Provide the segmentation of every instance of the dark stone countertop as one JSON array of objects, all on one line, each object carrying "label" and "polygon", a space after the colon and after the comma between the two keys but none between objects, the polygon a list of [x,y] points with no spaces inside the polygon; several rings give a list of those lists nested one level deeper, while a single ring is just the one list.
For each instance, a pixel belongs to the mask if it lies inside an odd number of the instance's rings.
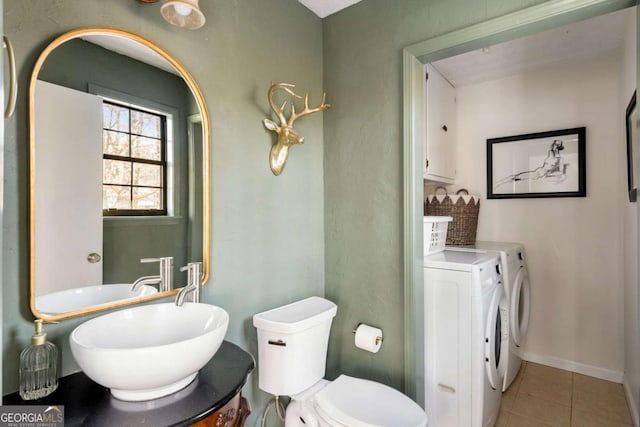
[{"label": "dark stone countertop", "polygon": [[82,371],[60,378],[58,389],[50,395],[39,400],[23,401],[17,392],[3,396],[3,405],[64,405],[65,427],[82,426],[103,427],[149,426],[153,427],[170,426],[187,426],[205,418],[219,409],[240,392],[255,364],[252,356],[234,344],[224,341],[220,348],[206,366],[202,368],[194,381],[184,389],[164,397],[144,402],[125,402],[112,397],[108,389],[92,381]]}]

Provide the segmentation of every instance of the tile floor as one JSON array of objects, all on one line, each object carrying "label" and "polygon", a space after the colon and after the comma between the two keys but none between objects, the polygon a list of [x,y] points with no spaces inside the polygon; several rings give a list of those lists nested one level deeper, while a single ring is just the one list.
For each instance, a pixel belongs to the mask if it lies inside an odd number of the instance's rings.
[{"label": "tile floor", "polygon": [[548,426],[567,427],[615,427],[632,425],[632,419],[626,401],[622,385],[574,373],[529,362],[523,362],[520,372],[508,390],[503,394],[500,414],[495,427],[544,427]]}]

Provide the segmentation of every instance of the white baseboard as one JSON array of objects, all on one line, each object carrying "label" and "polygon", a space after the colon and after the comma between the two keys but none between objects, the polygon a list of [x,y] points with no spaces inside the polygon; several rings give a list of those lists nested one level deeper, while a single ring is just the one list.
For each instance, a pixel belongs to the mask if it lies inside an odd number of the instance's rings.
[{"label": "white baseboard", "polygon": [[618,371],[594,366],[560,358],[535,354],[524,352],[522,355],[522,359],[528,361],[561,369],[589,376],[601,379],[618,383],[623,383],[623,379],[624,375],[622,371]]},{"label": "white baseboard", "polygon": [[630,384],[628,382],[627,377],[628,376],[624,375],[623,380],[623,385],[626,397],[627,402],[630,410],[633,421],[634,426],[637,427],[640,425],[640,416],[639,412],[638,403],[634,397],[631,388]]}]

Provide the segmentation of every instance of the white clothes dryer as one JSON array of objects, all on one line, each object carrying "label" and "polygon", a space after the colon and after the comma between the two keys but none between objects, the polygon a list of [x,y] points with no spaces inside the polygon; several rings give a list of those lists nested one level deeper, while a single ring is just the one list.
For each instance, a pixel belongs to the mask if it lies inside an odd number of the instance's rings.
[{"label": "white clothes dryer", "polygon": [[490,427],[495,424],[500,407],[504,367],[504,356],[507,352],[507,323],[499,306],[505,303],[499,252],[481,252],[444,251],[424,257],[424,341],[425,409],[430,418],[430,424],[441,427]]},{"label": "white clothes dryer", "polygon": [[522,362],[522,348],[525,341],[528,328],[530,312],[530,290],[523,245],[519,243],[478,241],[475,245],[454,247],[446,247],[446,250],[485,253],[489,251],[494,251],[499,253],[502,261],[505,293],[508,302],[503,309],[508,320],[509,329],[508,340],[508,357],[506,357],[503,391],[507,390],[519,372]]}]

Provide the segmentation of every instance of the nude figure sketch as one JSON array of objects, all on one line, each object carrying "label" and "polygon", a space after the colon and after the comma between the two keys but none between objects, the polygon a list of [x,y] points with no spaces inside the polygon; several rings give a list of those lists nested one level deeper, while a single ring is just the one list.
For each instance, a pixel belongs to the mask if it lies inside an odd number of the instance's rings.
[{"label": "nude figure sketch", "polygon": [[561,184],[566,178],[566,171],[569,164],[565,162],[560,153],[564,148],[563,141],[555,139],[552,143],[548,151],[547,157],[543,161],[542,165],[532,170],[521,172],[507,176],[497,181],[494,188],[498,188],[503,185],[520,181],[526,181],[543,180]]}]

